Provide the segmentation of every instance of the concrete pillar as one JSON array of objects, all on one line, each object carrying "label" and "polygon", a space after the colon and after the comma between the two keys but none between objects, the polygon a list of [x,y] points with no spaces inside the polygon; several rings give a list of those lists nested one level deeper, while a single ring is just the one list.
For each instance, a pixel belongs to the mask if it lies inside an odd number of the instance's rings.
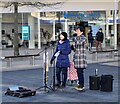
[{"label": "concrete pillar", "polygon": [[28,24],[30,27],[30,36],[29,45],[29,49],[34,49],[35,47],[35,35],[34,37],[35,33],[34,24],[35,26],[34,21],[34,16],[33,18],[30,14],[30,16],[28,16]]},{"label": "concrete pillar", "polygon": [[[114,47],[114,36],[112,36],[110,40],[110,44],[111,48]],[[111,34],[114,35],[114,26],[112,24],[111,29]]]},{"label": "concrete pillar", "polygon": [[108,39],[109,35],[109,20],[108,19],[109,11],[106,11],[106,36]]},{"label": "concrete pillar", "polygon": [[[65,32],[68,33],[68,25],[68,21],[66,17],[65,20],[65,25],[64,29],[65,27]],[[68,34],[68,38],[69,38],[69,34]],[[67,10],[66,13],[67,15]]]},{"label": "concrete pillar", "polygon": [[38,13],[38,49],[41,49],[41,39],[42,37],[40,31],[40,13]]},{"label": "concrete pillar", "polygon": [[104,41],[103,39],[102,47],[105,48],[106,47],[105,40],[105,36],[106,38],[105,33],[105,25],[102,26],[104,37]]},{"label": "concrete pillar", "polygon": [[117,16],[117,2],[118,1],[114,0],[114,49],[117,49],[117,18],[116,20]]},{"label": "concrete pillar", "polygon": [[[68,33],[68,25],[67,19],[65,19],[65,32]],[[69,38],[69,34],[68,34],[68,38]]]},{"label": "concrete pillar", "polygon": [[2,35],[1,30],[2,32],[2,14],[0,14],[0,49],[2,49],[2,44],[1,43],[2,39]]},{"label": "concrete pillar", "polygon": [[55,41],[55,20],[53,20],[53,33],[52,40]]},{"label": "concrete pillar", "polygon": [[107,38],[110,37],[109,32],[109,25],[107,20],[106,25],[106,36]]}]

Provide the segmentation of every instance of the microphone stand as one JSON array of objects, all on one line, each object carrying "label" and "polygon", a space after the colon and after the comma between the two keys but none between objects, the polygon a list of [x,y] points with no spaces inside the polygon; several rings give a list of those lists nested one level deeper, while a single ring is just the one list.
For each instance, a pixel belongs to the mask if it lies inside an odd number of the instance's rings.
[{"label": "microphone stand", "polygon": [[[48,68],[47,64],[48,65],[47,61],[48,57],[47,52],[47,47],[45,45],[45,49],[42,51],[38,53],[40,53],[44,51],[46,51],[44,53],[45,57],[44,55],[45,60],[44,58],[45,62],[44,60],[44,85],[36,89],[37,90],[44,88],[44,92],[49,92],[49,90],[55,91],[52,89],[54,88],[52,88],[48,86],[47,87],[48,77],[48,73],[47,66]],[[47,89],[48,89],[48,90],[47,91]]]},{"label": "microphone stand", "polygon": [[[53,83],[52,86],[54,92],[55,90],[55,79],[56,75],[55,74],[56,70],[55,61],[53,61],[53,66],[52,64],[53,68]],[[52,50],[52,54],[53,54],[55,49],[55,45],[56,41],[51,41],[52,47],[53,47]]]},{"label": "microphone stand", "polygon": [[[55,69],[56,71],[55,66],[55,60],[53,63],[53,89],[55,92]],[[54,45],[53,47],[53,53],[54,51]]]}]

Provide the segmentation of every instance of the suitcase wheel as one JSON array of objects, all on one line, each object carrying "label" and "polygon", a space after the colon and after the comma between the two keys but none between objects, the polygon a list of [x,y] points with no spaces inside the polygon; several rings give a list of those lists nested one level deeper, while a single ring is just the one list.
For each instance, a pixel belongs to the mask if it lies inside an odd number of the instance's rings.
[{"label": "suitcase wheel", "polygon": [[30,94],[33,96],[36,94],[34,93]]},{"label": "suitcase wheel", "polygon": [[6,95],[8,95],[7,91],[5,94]]}]

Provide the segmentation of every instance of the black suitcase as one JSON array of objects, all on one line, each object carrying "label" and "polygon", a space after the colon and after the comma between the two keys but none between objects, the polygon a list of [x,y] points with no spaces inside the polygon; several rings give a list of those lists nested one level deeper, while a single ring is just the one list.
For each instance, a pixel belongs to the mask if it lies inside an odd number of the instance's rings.
[{"label": "black suitcase", "polygon": [[34,90],[29,89],[22,87],[18,87],[18,90],[10,90],[12,89],[8,88],[5,94],[6,95],[8,95],[21,98],[24,97],[30,96],[34,96],[36,93],[36,91]]},{"label": "black suitcase", "polygon": [[108,92],[112,92],[113,88],[113,76],[111,75],[102,75],[101,78],[101,86],[100,91]]},{"label": "black suitcase", "polygon": [[89,89],[92,90],[99,90],[100,88],[100,76],[89,76]]}]

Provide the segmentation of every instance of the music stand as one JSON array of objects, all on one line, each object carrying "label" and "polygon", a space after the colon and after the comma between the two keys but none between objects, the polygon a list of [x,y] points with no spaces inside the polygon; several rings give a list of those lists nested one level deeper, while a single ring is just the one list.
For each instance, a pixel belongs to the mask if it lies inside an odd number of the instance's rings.
[{"label": "music stand", "polygon": [[[44,51],[45,54],[44,59],[45,57],[44,68],[44,85],[36,89],[37,90],[44,88],[44,92],[49,92],[49,90],[50,90],[54,91],[53,90],[51,87],[47,86],[47,79],[48,81],[47,77],[48,79],[47,73],[48,75],[47,67],[47,63],[48,65],[47,60],[47,51],[48,47],[46,47],[48,45],[45,45],[45,49],[44,48],[45,53]],[[47,89],[48,89],[48,90],[47,91]]]}]

